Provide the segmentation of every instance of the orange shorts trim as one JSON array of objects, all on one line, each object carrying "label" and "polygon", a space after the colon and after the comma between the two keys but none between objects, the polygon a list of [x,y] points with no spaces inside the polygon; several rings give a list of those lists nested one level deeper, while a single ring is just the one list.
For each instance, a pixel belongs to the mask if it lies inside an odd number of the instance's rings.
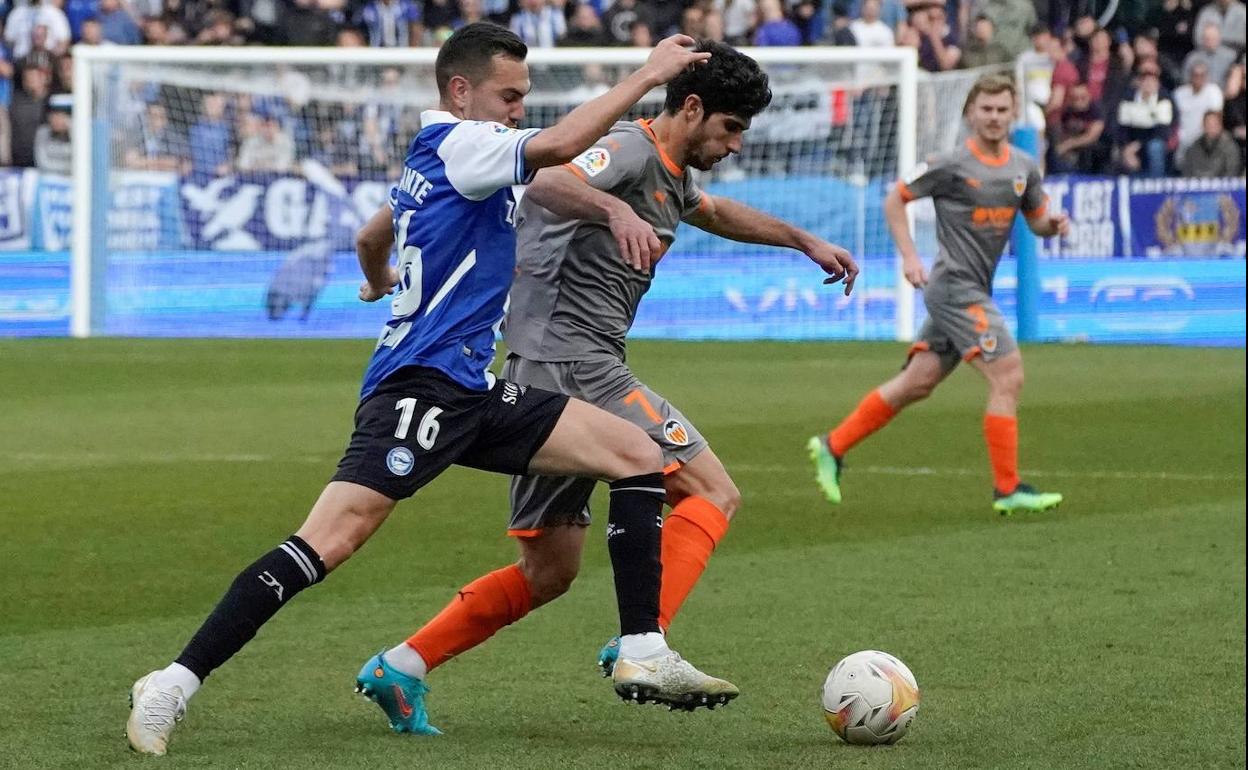
[{"label": "orange shorts trim", "polygon": [[662,473],[666,476],[679,471],[683,464],[678,460],[674,460],[662,469]]},{"label": "orange shorts trim", "polygon": [[930,351],[930,344],[924,341],[916,341],[908,348],[908,357],[912,357],[917,353]]},{"label": "orange shorts trim", "polygon": [[506,534],[510,537],[525,538],[535,537],[541,535],[544,530],[542,529],[508,529]]},{"label": "orange shorts trim", "polygon": [[982,355],[982,351],[980,346],[975,346],[967,351],[962,357],[963,361],[969,362],[973,359]]},{"label": "orange shorts trim", "polygon": [[584,182],[588,182],[589,180],[588,176],[578,167],[570,163],[565,163],[562,167],[570,171]]}]

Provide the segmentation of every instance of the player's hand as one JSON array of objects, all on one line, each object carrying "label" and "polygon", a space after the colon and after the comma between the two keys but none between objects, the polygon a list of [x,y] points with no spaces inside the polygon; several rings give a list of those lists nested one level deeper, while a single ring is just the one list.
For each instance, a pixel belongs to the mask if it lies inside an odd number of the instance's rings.
[{"label": "player's hand", "polygon": [[399,272],[392,266],[388,266],[387,271],[386,286],[378,287],[367,281],[362,282],[358,294],[360,300],[371,303],[393,293],[395,288],[399,281]]},{"label": "player's hand", "polygon": [[630,206],[622,205],[608,217],[608,226],[619,248],[622,259],[636,271],[646,273],[661,255],[663,246],[652,227],[638,216]]},{"label": "player's hand", "polygon": [[660,84],[666,83],[677,75],[689,68],[707,61],[712,55],[708,52],[697,52],[692,49],[696,46],[696,39],[679,33],[666,38],[658,43],[652,51],[642,69]]},{"label": "player's hand", "polygon": [[903,259],[903,274],[906,280],[913,286],[920,289],[924,287],[928,281],[928,275],[921,261],[916,258],[914,259]]},{"label": "player's hand", "polygon": [[1070,231],[1070,226],[1069,217],[1064,213],[1059,213],[1048,217],[1050,227],[1054,234],[1061,237],[1067,236]]},{"label": "player's hand", "polygon": [[850,294],[860,270],[855,261],[847,250],[839,246],[826,242],[820,241],[816,247],[807,252],[808,257],[829,275],[824,281],[825,284],[833,284],[844,279],[844,292],[846,296]]}]

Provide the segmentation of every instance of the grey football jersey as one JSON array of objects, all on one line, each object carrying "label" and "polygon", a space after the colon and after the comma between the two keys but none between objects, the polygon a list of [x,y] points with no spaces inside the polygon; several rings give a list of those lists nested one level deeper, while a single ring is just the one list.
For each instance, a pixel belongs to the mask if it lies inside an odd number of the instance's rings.
[{"label": "grey football jersey", "polygon": [[[623,360],[626,335],[632,324],[639,304],[653,277],[634,270],[625,263],[607,226],[558,216],[525,198],[517,208],[517,267],[504,326],[504,339],[509,350],[529,360],[551,362],[585,360],[606,355]],[[602,140],[566,166],[589,185],[620,198],[654,229],[666,249],[672,243],[678,223],[700,207],[704,194],[659,147],[647,122],[618,122]]]},{"label": "grey football jersey", "polygon": [[1033,158],[1015,147],[1007,145],[1006,151],[998,158],[983,155],[973,143],[970,138],[962,148],[930,158],[897,185],[904,201],[931,196],[935,207],[939,254],[930,276],[930,283],[969,286],[990,294],[994,274],[1009,237],[1016,213],[1020,208],[1029,218],[1043,214],[1046,204],[1040,170]]}]

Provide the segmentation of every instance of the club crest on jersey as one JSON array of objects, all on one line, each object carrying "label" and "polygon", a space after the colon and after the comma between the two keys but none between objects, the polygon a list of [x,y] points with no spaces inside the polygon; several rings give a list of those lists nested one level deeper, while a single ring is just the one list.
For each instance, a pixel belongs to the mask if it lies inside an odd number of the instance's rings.
[{"label": "club crest on jersey", "polygon": [[611,155],[607,149],[600,147],[593,147],[572,161],[573,165],[583,171],[588,177],[595,177],[608,167],[611,161]]},{"label": "club crest on jersey", "polygon": [[1013,181],[1013,188],[1016,196],[1021,197],[1026,189],[1026,174],[1018,174]]},{"label": "club crest on jersey", "polygon": [[689,440],[689,434],[685,427],[680,421],[674,419],[670,419],[663,425],[663,435],[671,443],[682,446],[687,444]]},{"label": "club crest on jersey", "polygon": [[491,128],[492,132],[500,135],[512,133],[516,130],[509,127],[501,124],[494,124]]},{"label": "club crest on jersey", "polygon": [[984,353],[991,354],[995,352],[998,346],[998,338],[993,332],[986,332],[980,336],[979,340],[981,349]]},{"label": "club crest on jersey", "polygon": [[394,475],[401,476],[406,476],[414,469],[414,456],[412,452],[405,447],[395,447],[389,451],[386,457],[386,463],[388,468]]}]

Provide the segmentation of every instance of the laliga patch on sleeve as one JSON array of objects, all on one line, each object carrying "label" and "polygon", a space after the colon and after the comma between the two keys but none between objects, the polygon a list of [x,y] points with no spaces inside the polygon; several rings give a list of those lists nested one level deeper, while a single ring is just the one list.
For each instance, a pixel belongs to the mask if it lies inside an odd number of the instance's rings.
[{"label": "laliga patch on sleeve", "polygon": [[921,162],[907,175],[902,179],[906,185],[912,184],[924,175],[928,171],[929,167],[928,163],[924,162]]},{"label": "laliga patch on sleeve", "polygon": [[607,168],[611,161],[611,156],[608,150],[602,147],[593,147],[572,161],[572,165],[580,169],[589,177],[595,177]]}]

